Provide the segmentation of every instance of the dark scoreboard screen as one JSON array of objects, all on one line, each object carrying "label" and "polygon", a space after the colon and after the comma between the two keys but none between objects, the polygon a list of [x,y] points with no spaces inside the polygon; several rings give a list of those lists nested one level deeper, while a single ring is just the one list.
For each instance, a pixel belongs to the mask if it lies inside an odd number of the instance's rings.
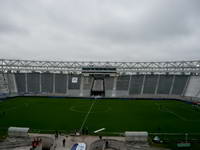
[{"label": "dark scoreboard screen", "polygon": [[117,71],[117,69],[112,67],[83,67],[82,69],[82,73],[116,73]]}]

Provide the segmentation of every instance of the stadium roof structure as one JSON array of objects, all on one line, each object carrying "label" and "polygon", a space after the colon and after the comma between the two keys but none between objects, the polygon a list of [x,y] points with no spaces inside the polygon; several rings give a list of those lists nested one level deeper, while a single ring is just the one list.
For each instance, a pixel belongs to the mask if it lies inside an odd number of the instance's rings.
[{"label": "stadium roof structure", "polygon": [[[152,74],[167,73],[171,74],[178,73],[195,73],[200,74],[200,60],[188,61],[172,61],[150,62],[126,62],[104,61],[47,61],[25,60],[4,59],[0,59],[0,71],[5,73],[8,72],[19,72],[17,71],[24,72],[50,72],[57,73],[61,72],[66,73],[76,73],[78,74],[82,72],[82,68],[87,67],[94,67],[99,68],[97,67],[103,68],[101,67],[108,68],[116,68],[118,74],[134,74],[139,73],[143,74],[154,73]],[[101,70],[98,71],[101,72]]]}]

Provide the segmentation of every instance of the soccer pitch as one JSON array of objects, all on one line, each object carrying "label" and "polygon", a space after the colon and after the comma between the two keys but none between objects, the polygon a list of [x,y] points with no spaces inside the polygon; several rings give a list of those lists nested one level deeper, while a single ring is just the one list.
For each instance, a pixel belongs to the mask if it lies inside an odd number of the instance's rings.
[{"label": "soccer pitch", "polygon": [[126,131],[147,131],[151,133],[160,133],[158,132],[167,133],[200,133],[200,109],[196,108],[190,104],[187,104],[183,102],[172,100],[113,100],[106,99],[100,100],[79,99],[65,98],[32,97],[18,97],[0,102],[0,128],[6,128],[10,126],[25,127],[41,131],[50,131],[61,130],[68,133],[83,128],[88,128],[89,132],[91,133],[96,130],[102,128],[106,128],[105,133],[118,133]]}]

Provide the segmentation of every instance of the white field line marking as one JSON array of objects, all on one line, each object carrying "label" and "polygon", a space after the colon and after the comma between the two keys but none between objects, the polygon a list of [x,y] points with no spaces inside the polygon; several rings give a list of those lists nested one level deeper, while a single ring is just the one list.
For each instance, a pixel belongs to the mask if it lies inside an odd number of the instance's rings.
[{"label": "white field line marking", "polygon": [[105,129],[105,128],[100,128],[102,129],[99,129],[93,132],[96,133],[106,130]]},{"label": "white field line marking", "polygon": [[94,101],[91,105],[87,114],[86,114],[82,124],[80,128],[79,132],[81,132],[86,122],[91,111],[95,103],[95,99]]},{"label": "white field line marking", "polygon": [[[184,117],[180,115],[179,115],[168,108],[164,107],[166,108],[162,109],[160,108],[160,104],[156,103],[155,104],[159,107],[159,111],[163,112],[167,112],[172,114],[178,118],[184,121],[189,121],[187,122],[196,121],[200,121],[198,120],[191,120],[187,119]],[[165,110],[164,111],[164,109],[165,109]]]}]

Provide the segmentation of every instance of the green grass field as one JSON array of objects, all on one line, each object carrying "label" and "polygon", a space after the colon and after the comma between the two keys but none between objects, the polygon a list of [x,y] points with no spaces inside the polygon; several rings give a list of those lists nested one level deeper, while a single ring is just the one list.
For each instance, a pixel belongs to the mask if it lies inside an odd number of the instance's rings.
[{"label": "green grass field", "polygon": [[43,131],[52,130],[62,130],[68,133],[80,129],[82,125],[88,128],[90,132],[91,132],[100,128],[106,128],[105,132],[109,133],[122,132],[129,130],[134,131],[147,131],[151,133],[186,133],[184,132],[193,133],[200,133],[200,110],[196,110],[192,105],[177,101],[169,100],[158,101],[154,100],[93,100],[81,99],[59,98],[35,97],[17,97],[6,101],[0,102],[0,128],[6,128],[10,126],[27,127],[34,129]]}]

